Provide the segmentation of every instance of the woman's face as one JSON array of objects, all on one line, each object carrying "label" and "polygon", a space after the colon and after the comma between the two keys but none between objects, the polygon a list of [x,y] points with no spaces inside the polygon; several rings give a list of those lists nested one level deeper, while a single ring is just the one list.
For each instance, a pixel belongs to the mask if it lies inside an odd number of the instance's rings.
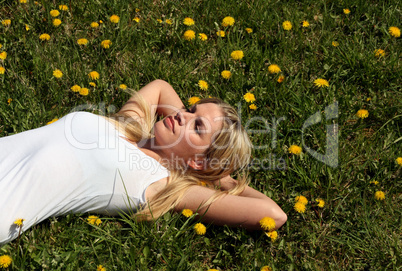
[{"label": "woman's face", "polygon": [[155,136],[153,149],[158,152],[163,154],[163,156],[169,159],[179,159],[187,164],[188,159],[197,160],[203,157],[201,156],[211,144],[213,139],[222,128],[224,118],[221,107],[213,103],[206,103],[204,104],[195,105],[188,111],[183,110],[168,116],[162,120],[157,122],[154,127],[154,134]]}]

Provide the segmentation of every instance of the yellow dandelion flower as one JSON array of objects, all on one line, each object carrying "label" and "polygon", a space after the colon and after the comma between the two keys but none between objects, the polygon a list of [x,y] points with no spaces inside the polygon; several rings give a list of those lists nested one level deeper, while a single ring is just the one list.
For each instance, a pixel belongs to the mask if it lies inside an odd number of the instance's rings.
[{"label": "yellow dandelion flower", "polygon": [[162,19],[157,19],[158,24],[159,23],[162,23],[163,22]]},{"label": "yellow dandelion flower", "polygon": [[50,35],[45,33],[43,35],[42,33],[39,37],[39,39],[43,41],[47,41],[50,40]]},{"label": "yellow dandelion flower", "polygon": [[344,14],[346,14],[346,15],[350,13],[351,11],[348,9],[343,9]]},{"label": "yellow dandelion flower", "polygon": [[112,15],[109,19],[111,22],[116,24],[119,23],[120,17],[116,15]]},{"label": "yellow dandelion flower", "polygon": [[284,21],[282,24],[283,29],[287,31],[291,30],[292,28],[292,23],[289,21]]},{"label": "yellow dandelion flower", "polygon": [[189,41],[195,39],[195,32],[192,30],[189,30],[185,31],[183,35],[184,39]]},{"label": "yellow dandelion flower", "polygon": [[254,104],[250,104],[249,107],[251,110],[256,110],[257,108],[258,107]]},{"label": "yellow dandelion flower", "polygon": [[263,230],[270,231],[275,229],[276,225],[275,220],[273,218],[267,217],[263,217],[259,222],[260,225]]},{"label": "yellow dandelion flower", "polygon": [[59,120],[57,119],[59,118],[55,118],[50,121],[46,123],[48,124],[47,125],[51,124]]},{"label": "yellow dandelion flower", "polygon": [[135,11],[135,12],[139,13],[137,12],[140,12],[140,9],[138,8],[136,8]]},{"label": "yellow dandelion flower", "polygon": [[5,72],[5,68],[1,66],[0,67],[0,74],[4,74]]},{"label": "yellow dandelion flower", "polygon": [[315,86],[320,87],[329,87],[329,82],[327,80],[320,78],[316,79],[314,82]]},{"label": "yellow dandelion flower", "polygon": [[246,102],[251,102],[251,103],[255,101],[256,100],[254,94],[247,92],[249,93],[247,93],[242,97],[244,98]]},{"label": "yellow dandelion flower", "polygon": [[195,23],[193,19],[188,17],[187,17],[183,20],[183,24],[189,26],[194,25]]},{"label": "yellow dandelion flower", "polygon": [[19,218],[20,219],[16,219],[14,222],[14,224],[18,226],[19,227],[23,226],[23,221],[25,221],[25,219]]},{"label": "yellow dandelion flower", "polygon": [[206,271],[218,271],[220,270],[214,269],[209,269]]},{"label": "yellow dandelion flower", "polygon": [[221,76],[225,79],[227,79],[227,80],[231,78],[232,74],[229,70],[225,70],[221,72]]},{"label": "yellow dandelion flower", "polygon": [[89,82],[89,85],[92,87],[96,87],[96,83],[94,82]]},{"label": "yellow dandelion flower", "polygon": [[286,76],[280,75],[277,80],[278,83],[282,83],[284,81],[285,77]]},{"label": "yellow dandelion flower", "polygon": [[193,211],[189,209],[183,209],[182,213],[185,217],[189,217],[193,215]]},{"label": "yellow dandelion flower", "polygon": [[302,22],[302,27],[306,28],[310,26],[309,22],[305,20]]},{"label": "yellow dandelion flower", "polygon": [[6,269],[4,268],[8,268],[11,264],[12,262],[12,258],[10,256],[6,255],[2,255],[1,257],[0,255],[0,267]]},{"label": "yellow dandelion flower", "polygon": [[83,96],[87,96],[89,93],[89,89],[87,88],[82,88],[79,90],[79,94]]},{"label": "yellow dandelion flower", "polygon": [[288,152],[296,155],[300,155],[302,151],[302,148],[297,145],[292,145],[288,148]]},{"label": "yellow dandelion flower", "polygon": [[90,72],[88,75],[92,80],[96,80],[99,79],[100,76],[98,72],[94,71]]},{"label": "yellow dandelion flower", "polygon": [[103,21],[101,20],[99,20],[99,24],[103,24]]},{"label": "yellow dandelion flower", "polygon": [[198,82],[198,86],[199,86],[201,90],[207,90],[208,88],[208,84],[207,82],[203,80],[199,80]]},{"label": "yellow dandelion flower", "polygon": [[296,202],[300,202],[306,205],[307,203],[308,205],[308,201],[307,198],[301,195],[299,197],[298,195],[295,199]]},{"label": "yellow dandelion flower", "polygon": [[321,208],[323,208],[325,204],[325,201],[322,199],[318,198],[317,200],[316,198],[316,202],[319,204],[317,206]]},{"label": "yellow dandelion flower", "polygon": [[389,32],[391,35],[392,36],[397,38],[400,37],[401,33],[399,28],[394,26],[390,27],[389,28]]},{"label": "yellow dandelion flower", "polygon": [[206,232],[206,227],[201,223],[197,223],[194,227],[194,229],[196,233],[196,234],[200,235],[204,235]]},{"label": "yellow dandelion flower", "polygon": [[167,19],[166,18],[165,23],[171,25],[173,23],[171,19]]},{"label": "yellow dandelion flower", "polygon": [[98,265],[97,267],[97,271],[106,271],[106,268],[101,265]]},{"label": "yellow dandelion flower", "polygon": [[25,27],[26,31],[29,31],[30,29],[29,25],[25,24]]},{"label": "yellow dandelion flower", "polygon": [[59,5],[59,10],[66,11],[68,11],[68,6],[66,5]]},{"label": "yellow dandelion flower", "polygon": [[7,26],[9,26],[11,24],[11,20],[10,19],[6,19],[1,21],[2,25]]},{"label": "yellow dandelion flower", "polygon": [[297,212],[302,213],[304,213],[306,209],[306,205],[300,202],[296,202],[294,206],[294,208]]},{"label": "yellow dandelion flower", "polygon": [[198,36],[201,41],[206,41],[208,38],[206,34],[204,33],[200,33]]},{"label": "yellow dandelion flower", "polygon": [[194,97],[190,97],[188,101],[188,104],[191,105],[196,104],[199,100],[200,102],[200,98],[195,96]]},{"label": "yellow dandelion flower", "polygon": [[373,181],[370,181],[370,184],[378,185],[379,182],[375,180],[371,180]]},{"label": "yellow dandelion flower", "polygon": [[216,32],[217,36],[221,37],[225,37],[225,32],[221,30]]},{"label": "yellow dandelion flower", "polygon": [[245,28],[246,32],[250,34],[251,33],[253,33],[253,29],[251,28]]},{"label": "yellow dandelion flower", "polygon": [[74,92],[79,92],[81,89],[81,87],[77,85],[75,85],[71,87],[71,90]]},{"label": "yellow dandelion flower", "polygon": [[376,191],[374,197],[375,195],[375,199],[378,200],[384,200],[385,198],[385,193],[382,191]]},{"label": "yellow dandelion flower", "polygon": [[363,119],[368,117],[369,116],[369,112],[368,111],[364,109],[361,109],[357,111],[356,116],[359,118]]},{"label": "yellow dandelion flower", "polygon": [[339,46],[339,42],[335,41],[332,41],[332,46],[337,47]]},{"label": "yellow dandelion flower", "polygon": [[370,97],[366,99],[367,102],[371,101],[371,98]]},{"label": "yellow dandelion flower", "polygon": [[235,21],[233,17],[228,16],[226,17],[222,20],[222,26],[225,27],[231,26],[234,25]]},{"label": "yellow dandelion flower", "polygon": [[0,59],[5,60],[7,57],[7,52],[4,51],[0,53]]},{"label": "yellow dandelion flower", "polygon": [[92,225],[99,225],[103,222],[99,219],[99,217],[92,215],[87,218],[87,222]]},{"label": "yellow dandelion flower", "polygon": [[54,19],[53,21],[53,25],[57,27],[58,26],[63,22],[59,19]]},{"label": "yellow dandelion flower", "polygon": [[124,90],[127,89],[127,85],[123,84],[121,84],[120,83],[119,88]]},{"label": "yellow dandelion flower", "polygon": [[52,10],[51,9],[50,14],[52,17],[56,17],[60,15],[60,12],[57,10]]},{"label": "yellow dandelion flower", "polygon": [[272,242],[275,242],[277,240],[278,236],[278,235],[277,231],[272,231],[268,232],[265,232],[266,235],[270,238]]},{"label": "yellow dandelion flower", "polygon": [[376,49],[374,52],[376,57],[380,58],[378,57],[384,57],[385,55],[385,51],[381,49]]},{"label": "yellow dandelion flower", "polygon": [[268,69],[269,73],[273,74],[277,74],[277,73],[281,72],[281,70],[279,66],[275,64],[272,64],[268,66]]},{"label": "yellow dandelion flower", "polygon": [[395,161],[398,165],[402,166],[402,157],[398,157]]},{"label": "yellow dandelion flower", "polygon": [[91,28],[95,28],[99,27],[99,23],[95,22],[93,22],[90,24]]},{"label": "yellow dandelion flower", "polygon": [[241,60],[244,56],[244,55],[243,51],[239,50],[236,50],[231,53],[231,57],[235,60]]},{"label": "yellow dandelion flower", "polygon": [[267,266],[263,266],[260,271],[273,271],[271,267]]},{"label": "yellow dandelion flower", "polygon": [[20,0],[20,3],[24,3],[23,4],[27,3],[27,0]]},{"label": "yellow dandelion flower", "polygon": [[110,40],[104,40],[101,42],[101,46],[106,49],[110,48],[110,47],[112,43]]},{"label": "yellow dandelion flower", "polygon": [[53,76],[57,78],[61,78],[63,75],[62,71],[58,69],[57,69],[53,71]]},{"label": "yellow dandelion flower", "polygon": [[140,18],[138,17],[136,17],[132,20],[138,23],[140,22]]},{"label": "yellow dandelion flower", "polygon": [[77,40],[77,44],[82,45],[87,45],[88,44],[88,40],[84,38],[79,39]]}]

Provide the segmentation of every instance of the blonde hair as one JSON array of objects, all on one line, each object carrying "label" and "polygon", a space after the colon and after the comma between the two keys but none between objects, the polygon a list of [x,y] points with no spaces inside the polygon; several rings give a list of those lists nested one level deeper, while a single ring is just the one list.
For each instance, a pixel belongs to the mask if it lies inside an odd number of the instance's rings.
[{"label": "blonde hair", "polygon": [[[209,186],[213,186],[213,182],[219,179],[238,171],[237,182],[236,186],[227,191],[223,191],[217,190],[215,194],[201,205],[199,209],[208,206],[217,199],[226,194],[239,195],[247,185],[247,175],[240,171],[249,163],[251,154],[251,143],[247,134],[235,109],[221,100],[216,98],[207,98],[200,101],[196,104],[213,103],[219,106],[223,113],[224,119],[222,128],[214,138],[212,143],[204,153],[206,163],[202,169],[194,169],[189,166],[184,166],[176,165],[176,168],[169,168],[170,174],[168,183],[164,189],[157,193],[144,209],[141,210],[134,215],[137,220],[150,220],[160,216],[176,207],[183,197],[186,190],[192,186],[199,185],[203,182]],[[139,94],[134,94],[135,102],[144,115],[143,119],[134,119],[123,114],[116,114],[109,117],[130,140],[137,142],[143,139],[152,137],[151,131],[156,118],[156,116],[151,116],[151,112],[148,104]],[[220,165],[217,167],[210,166],[213,165]]]}]

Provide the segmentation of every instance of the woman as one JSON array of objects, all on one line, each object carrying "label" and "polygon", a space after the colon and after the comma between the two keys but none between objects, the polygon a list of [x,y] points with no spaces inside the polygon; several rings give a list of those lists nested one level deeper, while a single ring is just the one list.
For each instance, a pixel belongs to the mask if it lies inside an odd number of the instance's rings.
[{"label": "woman", "polygon": [[[286,215],[277,204],[263,194],[247,186],[246,178],[233,179],[229,176],[249,163],[251,145],[234,109],[217,99],[204,99],[188,110],[183,110],[184,106],[177,94],[169,84],[161,80],[156,80],[145,86],[127,102],[115,116],[106,118],[85,112],[77,112],[69,114],[53,124],[43,127],[0,139],[0,244],[11,241],[19,235],[19,229],[13,221],[24,218],[23,231],[51,216],[57,216],[72,212],[77,213],[90,212],[111,215],[136,209],[135,219],[150,220],[172,210],[180,212],[185,208],[198,212],[204,221],[220,225],[240,226],[251,229],[260,229],[259,219],[268,216],[274,219],[278,228],[286,222]],[[155,115],[167,116],[154,124]]]}]

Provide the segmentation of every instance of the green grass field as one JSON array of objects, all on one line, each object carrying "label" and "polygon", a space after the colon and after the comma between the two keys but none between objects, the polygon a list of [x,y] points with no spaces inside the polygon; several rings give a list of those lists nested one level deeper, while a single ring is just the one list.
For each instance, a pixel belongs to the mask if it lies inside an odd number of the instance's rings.
[{"label": "green grass field", "polygon": [[[243,229],[207,225],[206,235],[197,235],[193,228],[197,221],[178,214],[167,214],[153,223],[135,223],[128,217],[100,217],[102,223],[94,226],[88,223],[86,214],[49,219],[23,233],[19,239],[0,247],[0,256],[9,255],[12,259],[9,270],[96,270],[100,264],[108,270],[258,270],[266,265],[275,270],[402,270],[402,166],[396,160],[402,156],[401,36],[397,38],[402,16],[400,2],[396,0],[306,1],[158,1],[34,1],[0,0],[0,70],[0,137],[39,127],[76,109],[107,115],[116,112],[130,96],[122,84],[136,90],[155,79],[167,80],[186,103],[190,97],[219,97],[237,108],[256,148],[253,153],[254,164],[250,165],[251,186],[261,191],[276,201],[288,215],[288,222],[278,231],[279,237],[274,243],[262,232],[249,232]],[[320,154],[328,152],[326,137],[334,142],[338,136],[338,143],[333,146],[333,154],[339,154],[338,164],[330,166],[311,155],[306,147]],[[299,194],[309,199],[304,214],[294,210],[295,199]],[[256,110],[243,98],[246,93],[254,94]],[[291,145],[299,145],[303,150],[299,156],[288,152]],[[325,108],[337,105],[338,113],[331,119]],[[234,17],[234,25],[224,27],[221,20],[228,16]],[[307,128],[308,119],[317,113],[322,119]],[[239,49],[245,56],[235,61],[230,54]],[[188,30],[194,30],[195,38],[187,41],[183,34]],[[279,65],[280,73],[271,73],[268,68],[272,64]],[[187,16],[196,21],[191,27],[182,23]],[[315,84],[315,79],[325,79],[329,83],[320,87]],[[225,70],[232,72],[230,79],[224,79],[220,73]],[[208,82],[207,90],[199,88],[199,79]],[[386,199],[376,200],[376,191],[383,191]],[[74,85],[89,89],[79,92],[71,91]],[[99,79],[90,78],[88,74],[93,71],[99,73]],[[291,30],[285,30],[282,24],[290,20]],[[320,198],[326,202],[322,209],[315,200]],[[103,40],[111,40],[109,48],[102,47]],[[112,14],[119,17],[118,23],[110,22]],[[61,70],[61,78],[54,77],[54,70]],[[41,40],[40,35],[49,34],[50,40]],[[200,40],[199,33],[205,33],[207,40]],[[58,10],[60,14],[52,18],[52,10]],[[218,36],[217,31],[224,31],[225,37]],[[368,111],[357,115],[361,108]]]}]

